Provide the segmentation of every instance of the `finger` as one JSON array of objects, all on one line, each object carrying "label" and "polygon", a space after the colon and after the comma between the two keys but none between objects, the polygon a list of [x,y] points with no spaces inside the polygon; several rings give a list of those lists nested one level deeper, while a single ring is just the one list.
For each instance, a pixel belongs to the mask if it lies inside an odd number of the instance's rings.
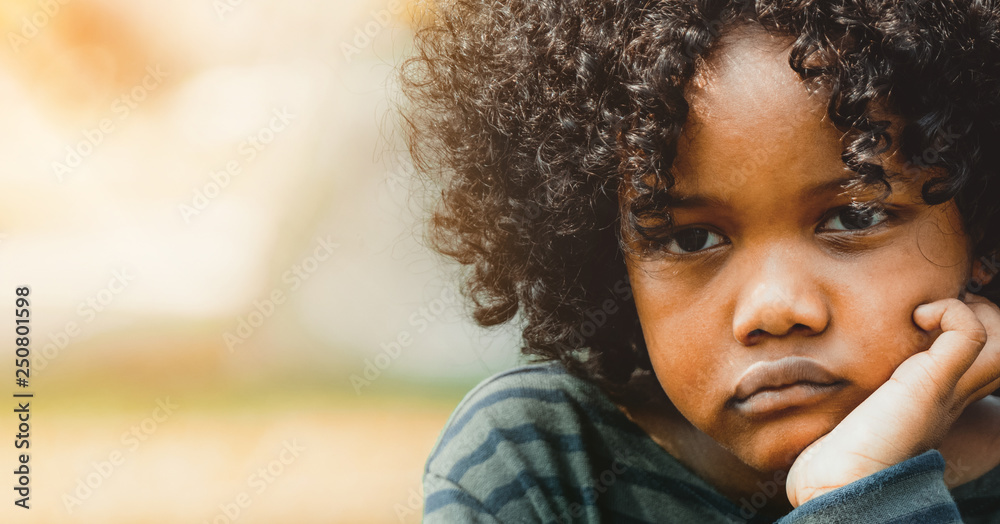
[{"label": "finger", "polygon": [[986,371],[980,371],[980,363],[979,359],[970,367],[970,371],[960,379],[955,389],[957,394],[966,395],[966,392],[971,391],[972,392],[967,394],[968,399],[965,404],[970,404],[983,399],[1000,389],[1000,358],[995,357],[989,361],[983,364],[981,368]]},{"label": "finger", "polygon": [[967,404],[971,404],[981,400],[995,393],[1000,387],[1000,378],[991,382],[985,386],[977,390],[969,396]]},{"label": "finger", "polygon": [[957,392],[971,391],[969,403],[974,402],[986,397],[1000,387],[1000,309],[996,305],[982,297],[975,297],[967,303],[987,331],[987,341],[974,362],[955,388]]},{"label": "finger", "polygon": [[[893,379],[900,380],[911,374],[917,374],[914,380],[930,379],[932,384],[938,385],[938,393],[950,396],[959,380],[975,361],[987,340],[987,331],[970,306],[956,299],[947,299],[919,306],[914,310],[913,320],[920,328],[926,331],[942,330],[942,332],[927,351],[916,354],[901,365],[893,375]],[[980,389],[989,380],[979,382],[972,390]]]},{"label": "finger", "polygon": [[949,332],[964,335],[967,339],[980,345],[986,344],[987,334],[985,327],[976,314],[972,309],[972,305],[964,303],[957,299],[946,299],[921,305],[914,309],[913,318],[914,322],[922,329],[929,332],[940,330],[943,336]]}]

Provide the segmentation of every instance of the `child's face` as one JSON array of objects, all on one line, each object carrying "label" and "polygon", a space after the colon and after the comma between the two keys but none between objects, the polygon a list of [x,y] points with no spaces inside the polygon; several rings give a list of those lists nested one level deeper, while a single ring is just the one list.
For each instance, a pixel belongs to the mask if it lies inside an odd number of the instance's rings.
[{"label": "child's face", "polygon": [[[676,204],[670,207],[678,233],[654,258],[629,257],[628,268],[638,312],[653,367],[671,401],[690,422],[758,470],[769,471],[787,467],[803,448],[829,431],[886,380],[905,358],[930,346],[931,338],[912,322],[915,306],[960,294],[970,274],[969,245],[953,202],[930,208],[920,203],[920,184],[896,184],[887,204],[888,214],[852,212],[841,185],[851,174],[842,163],[840,134],[826,118],[826,97],[811,94],[788,65],[788,40],[776,40],[752,30],[728,39],[726,48],[709,62],[688,92],[692,106],[674,167]],[[759,365],[797,356],[799,360],[756,374]],[[895,157],[884,163],[888,171],[903,169]]]}]

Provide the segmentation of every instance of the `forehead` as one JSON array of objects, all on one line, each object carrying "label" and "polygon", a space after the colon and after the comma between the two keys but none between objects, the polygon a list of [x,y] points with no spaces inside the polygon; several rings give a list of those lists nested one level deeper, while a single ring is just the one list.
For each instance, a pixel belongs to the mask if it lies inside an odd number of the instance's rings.
[{"label": "forehead", "polygon": [[705,116],[709,114],[723,118],[731,118],[742,115],[764,117],[786,110],[808,108],[821,118],[825,113],[825,97],[808,87],[789,66],[789,53],[794,40],[791,36],[770,33],[760,26],[747,23],[726,29],[708,55],[701,59],[685,93],[694,111]]},{"label": "forehead", "polygon": [[675,166],[678,191],[700,189],[714,181],[725,184],[733,181],[717,175],[734,172],[787,176],[790,181],[817,183],[823,180],[802,180],[802,175],[837,178],[849,175],[841,160],[841,133],[826,117],[827,95],[799,79],[787,62],[792,38],[769,34],[757,26],[746,25],[733,28],[722,36],[718,46],[702,61],[685,92],[691,109],[678,144],[678,156]]}]

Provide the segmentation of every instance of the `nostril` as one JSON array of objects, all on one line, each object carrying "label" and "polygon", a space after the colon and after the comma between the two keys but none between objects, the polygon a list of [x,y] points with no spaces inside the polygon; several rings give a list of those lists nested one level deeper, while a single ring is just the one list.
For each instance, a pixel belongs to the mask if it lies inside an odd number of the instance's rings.
[{"label": "nostril", "polygon": [[744,343],[745,345],[750,346],[755,345],[766,332],[761,329],[755,329],[747,334]]},{"label": "nostril", "polygon": [[806,325],[799,323],[795,323],[789,331],[789,333],[794,333],[799,332],[797,333],[808,332],[813,332],[813,329]]}]

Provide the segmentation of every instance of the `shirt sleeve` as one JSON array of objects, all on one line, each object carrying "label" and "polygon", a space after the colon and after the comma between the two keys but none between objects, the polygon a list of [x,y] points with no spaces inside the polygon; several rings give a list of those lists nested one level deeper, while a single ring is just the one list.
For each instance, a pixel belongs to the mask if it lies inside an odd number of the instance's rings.
[{"label": "shirt sleeve", "polygon": [[481,501],[456,484],[436,474],[429,473],[424,476],[424,491],[426,495],[423,523],[428,524],[478,523],[485,524],[500,524],[498,520],[484,507]]},{"label": "shirt sleeve", "polygon": [[806,502],[778,521],[779,524],[805,524],[837,522],[858,523],[907,523],[938,524],[963,523],[959,511],[944,481],[945,460],[936,449],[924,453]]}]

